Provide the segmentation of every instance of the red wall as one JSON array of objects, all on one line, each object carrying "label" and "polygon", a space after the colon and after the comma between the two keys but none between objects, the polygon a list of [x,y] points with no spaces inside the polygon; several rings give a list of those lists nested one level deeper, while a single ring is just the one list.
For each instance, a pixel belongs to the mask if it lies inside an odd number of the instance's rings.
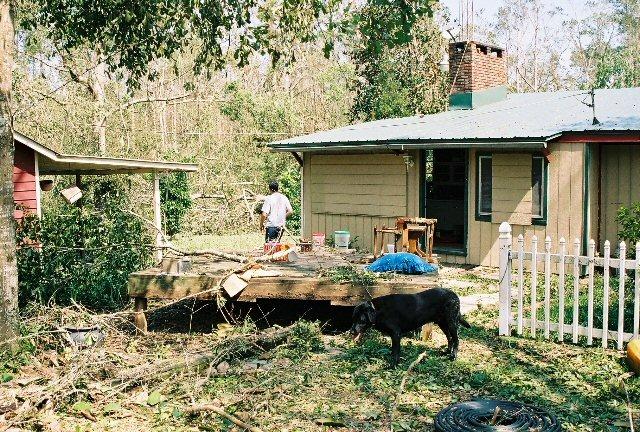
[{"label": "red wall", "polygon": [[[13,172],[14,194],[14,203],[21,204],[27,207],[28,211],[35,213],[37,212],[37,208],[35,166],[35,156],[33,150],[16,141],[15,145],[14,168]],[[13,215],[16,219],[23,217],[23,212],[16,210]]]}]

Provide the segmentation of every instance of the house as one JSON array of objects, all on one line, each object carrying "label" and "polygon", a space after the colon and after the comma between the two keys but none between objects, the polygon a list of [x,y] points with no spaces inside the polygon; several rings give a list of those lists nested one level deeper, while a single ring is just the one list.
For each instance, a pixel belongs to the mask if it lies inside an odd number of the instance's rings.
[{"label": "house", "polygon": [[599,246],[607,239],[616,240],[618,227],[614,218],[619,207],[640,200],[640,181],[636,178],[640,160],[640,88],[507,94],[504,50],[500,48],[472,41],[449,44],[449,70],[451,83],[450,110],[441,113],[368,122],[270,143],[271,150],[294,153],[303,164],[303,237],[318,231],[329,234],[336,230],[349,230],[361,248],[371,249],[373,226],[392,225],[398,216],[420,216],[438,219],[435,246],[441,260],[453,263],[498,266],[498,225],[505,220],[513,225],[515,237],[521,234],[529,241],[535,234],[543,242],[545,237],[579,239],[583,254],[589,238],[594,238]]},{"label": "house", "polygon": [[[193,164],[118,158],[71,155],[60,154],[22,134],[14,131],[14,142],[15,146],[13,179],[15,210],[14,215],[15,219],[21,219],[26,211],[41,216],[41,186],[46,181],[41,181],[41,175],[77,175],[101,175],[147,173],[153,173],[153,183],[149,190],[153,192],[154,218],[154,224],[158,233],[155,240],[158,245],[162,245],[159,179],[159,173],[181,171],[192,172],[197,170],[197,165]],[[158,259],[163,251],[158,250]]]}]

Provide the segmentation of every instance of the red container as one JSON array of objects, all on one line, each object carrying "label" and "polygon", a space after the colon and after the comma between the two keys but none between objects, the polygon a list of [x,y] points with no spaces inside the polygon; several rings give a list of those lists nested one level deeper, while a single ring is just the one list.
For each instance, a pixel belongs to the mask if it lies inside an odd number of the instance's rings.
[{"label": "red container", "polygon": [[325,234],[321,232],[317,232],[312,234],[312,239],[314,247],[315,246],[324,246],[325,242]]},{"label": "red container", "polygon": [[[289,249],[289,246],[285,244],[274,242],[269,242],[264,244],[264,255],[272,255],[278,252],[283,251]],[[283,256],[285,257],[275,258],[274,257],[273,261],[279,261],[288,262],[288,255]]]}]

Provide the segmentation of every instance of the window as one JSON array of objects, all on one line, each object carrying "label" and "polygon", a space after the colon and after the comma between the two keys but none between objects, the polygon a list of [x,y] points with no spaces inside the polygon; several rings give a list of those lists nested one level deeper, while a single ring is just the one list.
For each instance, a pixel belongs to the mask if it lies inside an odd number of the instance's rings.
[{"label": "window", "polygon": [[532,222],[535,224],[546,224],[547,188],[547,164],[546,159],[542,156],[533,156],[532,161]]},{"label": "window", "polygon": [[477,180],[476,219],[487,221],[491,219],[492,205],[492,157],[488,154],[479,154],[477,158],[477,164],[478,178]]}]

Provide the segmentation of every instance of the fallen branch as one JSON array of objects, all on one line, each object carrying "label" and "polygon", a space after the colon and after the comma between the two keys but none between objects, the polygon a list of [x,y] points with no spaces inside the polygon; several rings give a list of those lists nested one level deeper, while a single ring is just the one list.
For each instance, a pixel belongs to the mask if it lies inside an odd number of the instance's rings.
[{"label": "fallen branch", "polygon": [[390,408],[389,421],[390,426],[389,427],[390,432],[393,432],[393,419],[394,415],[398,402],[398,400],[404,391],[406,386],[406,382],[408,377],[412,371],[424,358],[427,354],[426,352],[422,352],[410,365],[406,371],[401,381],[398,393],[397,393],[393,403]]},{"label": "fallen branch", "polygon": [[[216,346],[207,348],[205,352],[191,353],[186,360],[176,363],[175,359],[168,360],[152,364],[146,364],[130,370],[124,375],[112,380],[111,386],[117,386],[125,383],[142,382],[147,377],[158,378],[169,373],[174,373],[186,369],[195,369],[228,359],[235,356],[242,356],[248,353],[252,354],[257,351],[265,351],[281,344],[291,333],[294,324],[290,326],[248,335],[236,335],[221,340]],[[215,352],[215,347],[224,347],[222,351]]]},{"label": "fallen branch", "polygon": [[232,422],[236,425],[242,428],[251,432],[263,432],[262,429],[252,426],[248,424],[236,417],[228,413],[220,407],[212,404],[204,404],[202,405],[198,405],[186,408],[184,412],[188,414],[192,414],[209,411],[213,412],[227,419]]}]

